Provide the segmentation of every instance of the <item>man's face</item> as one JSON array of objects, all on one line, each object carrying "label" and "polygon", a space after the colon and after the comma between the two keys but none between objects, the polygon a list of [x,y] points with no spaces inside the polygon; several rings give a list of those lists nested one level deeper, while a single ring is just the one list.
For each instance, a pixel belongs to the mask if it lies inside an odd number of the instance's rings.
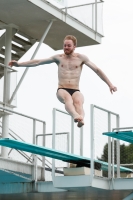
[{"label": "man's face", "polygon": [[72,54],[75,49],[75,48],[74,44],[72,40],[65,40],[64,43],[63,47],[64,51],[65,54],[68,55]]}]

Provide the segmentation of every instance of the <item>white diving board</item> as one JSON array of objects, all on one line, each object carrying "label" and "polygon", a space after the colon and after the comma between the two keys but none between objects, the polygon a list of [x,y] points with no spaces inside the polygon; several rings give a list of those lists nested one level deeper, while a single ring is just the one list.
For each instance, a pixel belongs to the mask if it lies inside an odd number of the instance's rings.
[{"label": "white diving board", "polygon": [[[61,160],[65,162],[73,163],[77,164],[81,166],[90,167],[91,163],[90,165],[91,160],[90,158],[79,156],[77,155],[64,152],[58,151],[57,150],[44,147],[36,145],[30,144],[31,143],[22,142],[17,140],[13,140],[8,138],[3,138],[5,139],[0,139],[0,144],[1,146],[5,146],[11,148],[17,149],[39,155],[45,156],[56,159]],[[95,169],[104,170],[108,171],[108,164],[109,163],[98,160],[94,160],[94,167]],[[133,172],[131,169],[123,167],[120,167],[120,171],[125,172],[129,172],[129,173]],[[117,166],[114,166],[115,170],[117,170]]]},{"label": "white diving board", "polygon": [[129,131],[123,131],[109,132],[104,132],[103,135],[104,135],[115,138],[121,140],[131,143],[133,143],[133,131],[131,130],[127,130]]}]

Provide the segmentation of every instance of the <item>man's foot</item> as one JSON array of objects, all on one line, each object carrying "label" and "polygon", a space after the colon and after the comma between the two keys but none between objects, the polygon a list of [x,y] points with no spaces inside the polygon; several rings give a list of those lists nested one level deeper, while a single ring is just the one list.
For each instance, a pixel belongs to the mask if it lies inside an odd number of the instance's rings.
[{"label": "man's foot", "polygon": [[77,125],[80,129],[84,124],[84,122],[83,121],[79,121]]},{"label": "man's foot", "polygon": [[79,115],[79,116],[74,118],[74,122],[76,123],[82,121],[83,119],[83,117]]},{"label": "man's foot", "polygon": [[83,118],[83,117],[79,115],[79,116],[74,118],[74,122],[79,123],[77,125],[79,128],[83,126],[84,125]]},{"label": "man's foot", "polygon": [[79,120],[75,118],[74,121],[76,124]]}]

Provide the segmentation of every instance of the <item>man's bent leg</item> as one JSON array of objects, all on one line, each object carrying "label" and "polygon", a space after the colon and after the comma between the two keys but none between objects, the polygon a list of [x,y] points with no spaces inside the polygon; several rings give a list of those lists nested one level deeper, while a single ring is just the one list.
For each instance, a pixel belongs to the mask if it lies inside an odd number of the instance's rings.
[{"label": "man's bent leg", "polygon": [[74,105],[73,104],[73,100],[71,95],[66,91],[62,89],[61,89],[57,91],[57,97],[59,101],[65,104],[65,108],[68,113],[78,122],[83,120],[83,117],[79,115],[75,109]]},{"label": "man's bent leg", "polygon": [[83,117],[83,121],[82,119],[79,123],[78,121],[78,127],[80,127],[84,125],[84,113],[83,107],[84,99],[83,95],[79,92],[75,92],[72,96],[74,106],[77,113]]}]

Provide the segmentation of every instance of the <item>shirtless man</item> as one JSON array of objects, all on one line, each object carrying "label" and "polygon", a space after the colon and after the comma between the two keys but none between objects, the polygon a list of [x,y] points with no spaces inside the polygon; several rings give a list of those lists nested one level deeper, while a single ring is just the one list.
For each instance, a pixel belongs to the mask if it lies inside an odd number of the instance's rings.
[{"label": "shirtless man", "polygon": [[58,80],[59,78],[57,93],[57,97],[60,102],[65,104],[65,108],[68,113],[74,118],[74,122],[77,122],[77,127],[82,127],[84,124],[84,112],[83,108],[84,98],[82,94],[79,89],[79,82],[82,69],[84,64],[91,68],[109,87],[111,93],[115,92],[117,89],[110,81],[104,73],[93,63],[89,60],[87,56],[78,53],[74,53],[77,44],[77,40],[74,36],[70,35],[68,35],[64,38],[63,45],[64,53],[55,55],[49,58],[32,60],[25,62],[18,62],[14,60],[12,60],[9,64],[12,68],[12,66],[21,67],[34,67],[40,65],[54,63],[56,63],[58,67]]}]

